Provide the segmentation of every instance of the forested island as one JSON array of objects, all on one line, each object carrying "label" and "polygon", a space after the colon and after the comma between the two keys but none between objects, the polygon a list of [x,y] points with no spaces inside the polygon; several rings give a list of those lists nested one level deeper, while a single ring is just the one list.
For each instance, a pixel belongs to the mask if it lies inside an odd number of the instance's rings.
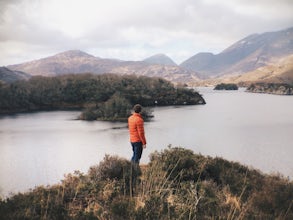
[{"label": "forested island", "polygon": [[238,219],[293,219],[293,182],[279,175],[268,175],[242,165],[236,162],[230,162],[218,157],[214,158],[194,153],[190,150],[178,147],[170,147],[160,152],[155,152],[150,155],[150,162],[135,169],[128,160],[115,156],[106,155],[103,161],[89,168],[86,174],[76,171],[72,174],[67,174],[60,184],[49,186],[40,186],[28,192],[16,194],[6,199],[0,199],[0,213],[1,219],[115,219],[119,220],[126,219]]},{"label": "forested island", "polygon": [[255,84],[251,84],[247,89],[248,92],[260,93],[264,93],[280,95],[293,95],[293,84],[275,83],[253,83]]},{"label": "forested island", "polygon": [[238,86],[236,84],[228,83],[229,84],[225,83],[220,83],[222,84],[217,84],[214,89],[215,90],[238,90]]},{"label": "forested island", "polygon": [[130,114],[130,110],[134,104],[139,103],[145,107],[175,105],[188,105],[205,104],[203,97],[196,91],[182,87],[176,87],[170,82],[161,78],[155,78],[142,76],[105,74],[100,75],[86,74],[72,74],[53,77],[35,76],[26,81],[19,81],[9,84],[0,83],[0,113],[9,113],[26,112],[44,110],[64,110],[79,109],[83,110],[80,119],[89,120],[99,120],[124,121]]}]

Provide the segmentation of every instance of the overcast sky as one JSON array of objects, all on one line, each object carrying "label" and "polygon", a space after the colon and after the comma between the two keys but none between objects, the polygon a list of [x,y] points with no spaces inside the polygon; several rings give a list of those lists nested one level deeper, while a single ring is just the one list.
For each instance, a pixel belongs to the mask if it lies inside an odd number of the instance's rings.
[{"label": "overcast sky", "polygon": [[163,53],[169,56],[178,64],[199,52],[211,52],[217,54],[235,42],[251,34],[282,30],[293,26],[293,0],[0,0],[0,66],[20,63],[53,55],[68,50],[80,50],[101,58],[115,58],[125,60],[141,60],[157,53]]}]

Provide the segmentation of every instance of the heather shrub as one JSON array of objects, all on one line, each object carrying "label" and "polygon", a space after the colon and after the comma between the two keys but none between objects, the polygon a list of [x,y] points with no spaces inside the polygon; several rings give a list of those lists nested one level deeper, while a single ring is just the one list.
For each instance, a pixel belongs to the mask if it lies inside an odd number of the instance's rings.
[{"label": "heather shrub", "polygon": [[150,167],[153,163],[157,162],[161,164],[163,170],[167,172],[170,177],[170,179],[174,179],[178,178],[183,181],[194,180],[196,181],[200,176],[204,168],[206,159],[200,155],[196,155],[190,150],[176,147],[174,148],[170,147],[161,152],[156,152],[150,155]]},{"label": "heather shrub", "polygon": [[100,181],[109,179],[111,180],[115,179],[120,180],[124,178],[129,178],[130,174],[130,170],[131,164],[128,160],[120,158],[116,156],[114,156],[106,155],[103,160],[98,165],[90,167],[89,172],[88,170],[89,178],[96,181]]},{"label": "heather shrub", "polygon": [[[293,219],[293,182],[279,175],[266,175],[235,162],[230,162],[221,158],[212,158],[196,154],[189,150],[177,147],[170,147],[162,151],[151,154],[150,163],[141,167],[135,167],[127,160],[119,157],[106,155],[104,159],[97,165],[91,167],[86,175],[76,170],[73,174],[67,174],[60,184],[45,187],[40,186],[26,193],[20,193],[5,199],[0,199],[0,219],[124,219],[263,219]],[[137,168],[138,172],[133,172]]]}]

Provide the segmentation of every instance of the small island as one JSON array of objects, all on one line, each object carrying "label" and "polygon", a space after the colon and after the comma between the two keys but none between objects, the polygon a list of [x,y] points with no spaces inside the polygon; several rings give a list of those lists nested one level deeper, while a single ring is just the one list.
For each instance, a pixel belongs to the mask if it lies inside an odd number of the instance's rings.
[{"label": "small island", "polygon": [[[170,82],[161,78],[131,75],[103,74],[98,75],[94,74],[69,74],[55,77],[34,76],[28,80],[19,81],[9,84],[0,84],[0,113],[5,114],[46,110],[81,110],[82,112],[79,119],[86,120],[126,121],[131,112],[132,106],[138,103],[145,107],[181,105],[189,105],[206,104],[203,98],[197,91],[181,86],[176,86]],[[147,108],[144,109],[148,110],[142,113],[146,119],[152,117],[151,111]]]},{"label": "small island", "polygon": [[226,84],[227,83],[220,83],[222,84],[217,84],[214,89],[215,90],[238,90],[238,86],[235,84],[230,83]]},{"label": "small island", "polygon": [[277,83],[254,83],[249,86],[246,91],[256,93],[264,93],[280,95],[293,95],[293,84]]}]

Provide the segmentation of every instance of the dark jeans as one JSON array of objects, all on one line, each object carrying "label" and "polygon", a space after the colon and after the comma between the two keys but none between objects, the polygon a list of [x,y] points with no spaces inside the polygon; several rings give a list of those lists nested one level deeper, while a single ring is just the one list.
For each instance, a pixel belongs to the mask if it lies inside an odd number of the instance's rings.
[{"label": "dark jeans", "polygon": [[131,196],[135,193],[137,185],[137,178],[141,175],[140,166],[139,168],[139,163],[142,153],[143,149],[142,145],[143,146],[142,142],[131,142],[131,143],[133,150],[133,155],[131,159],[131,194],[130,194]]},{"label": "dark jeans", "polygon": [[142,145],[143,146],[142,142],[131,142],[131,143],[133,150],[133,155],[131,161],[137,163],[138,165],[142,154],[143,149]]}]

